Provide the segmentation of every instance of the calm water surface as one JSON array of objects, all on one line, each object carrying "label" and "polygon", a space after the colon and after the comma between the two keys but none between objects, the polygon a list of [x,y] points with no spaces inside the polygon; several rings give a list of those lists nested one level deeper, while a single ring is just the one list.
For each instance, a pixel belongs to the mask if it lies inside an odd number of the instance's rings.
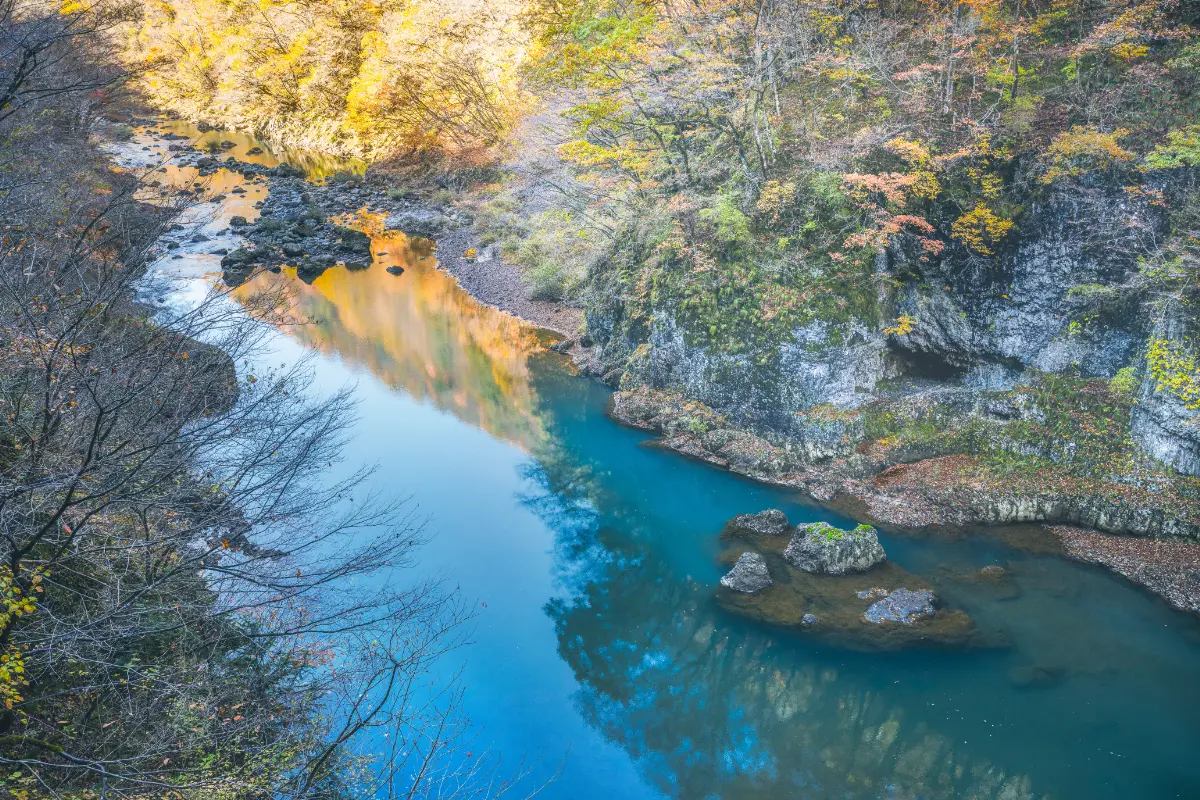
[{"label": "calm water surface", "polygon": [[[342,471],[377,463],[376,484],[417,504],[435,536],[421,553],[421,573],[441,575],[480,605],[471,647],[446,667],[462,667],[469,713],[508,760],[540,755],[543,775],[562,765],[562,774],[543,796],[567,798],[1042,798],[1200,798],[1200,641],[1195,624],[1107,573],[1037,552],[1028,539],[987,533],[958,537],[881,536],[890,558],[932,581],[948,604],[966,609],[982,627],[1006,633],[1013,646],[997,651],[864,654],[835,649],[723,613],[713,602],[720,526],[732,515],[776,505],[796,521],[847,522],[788,493],[763,487],[652,447],[645,435],[617,426],[604,415],[608,390],[574,375],[564,360],[545,349],[550,336],[476,303],[436,268],[430,245],[395,234],[377,237],[374,250],[388,254],[360,273],[331,268],[309,286],[288,273],[261,278],[282,284],[297,312],[315,322],[282,330],[272,355],[286,361],[312,351],[321,392],[355,384],[360,418]],[[145,296],[164,305],[189,301],[219,274],[218,240],[182,250],[157,265]],[[231,213],[251,216],[265,189],[251,185],[246,194],[201,207],[206,233],[221,238]],[[989,563],[1008,567],[1018,591],[999,595],[962,578]],[[131,153],[149,163],[167,155],[162,141],[143,131]],[[261,163],[289,157],[320,177],[338,165],[267,150]],[[210,179],[215,191],[226,192],[242,179],[225,171]],[[238,158],[256,143],[245,137],[209,134],[236,142]],[[165,179],[190,182],[192,173],[167,166]],[[400,278],[384,272],[396,262],[407,268]]]}]

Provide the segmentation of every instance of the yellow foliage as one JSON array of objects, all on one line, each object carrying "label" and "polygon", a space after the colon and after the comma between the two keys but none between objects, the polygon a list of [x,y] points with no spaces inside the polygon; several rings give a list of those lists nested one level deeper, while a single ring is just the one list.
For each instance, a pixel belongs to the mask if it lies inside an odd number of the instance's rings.
[{"label": "yellow foliage", "polygon": [[783,181],[777,180],[769,180],[762,185],[756,205],[756,210],[760,213],[770,216],[773,223],[778,221],[785,209],[795,201],[797,193],[797,183],[792,180]]},{"label": "yellow foliage", "polygon": [[1000,242],[1012,227],[1013,221],[997,216],[987,205],[981,203],[969,212],[959,217],[952,225],[952,237],[959,241],[969,248],[983,255],[993,255],[995,246]]},{"label": "yellow foliage", "polygon": [[603,166],[618,167],[638,177],[652,166],[648,158],[627,147],[606,147],[592,143],[582,138],[559,145],[558,155],[565,160],[585,168],[594,168]]},{"label": "yellow foliage", "polygon": [[902,315],[897,318],[892,326],[883,328],[882,332],[887,335],[893,335],[902,336],[911,333],[915,328],[918,322],[918,319],[909,315]]},{"label": "yellow foliage", "polygon": [[1105,169],[1119,162],[1129,162],[1136,156],[1119,145],[1119,140],[1129,134],[1129,130],[1120,127],[1110,133],[1103,132],[1094,127],[1086,126],[1073,126],[1071,130],[1058,134],[1048,147],[1044,159],[1045,170],[1040,179],[1044,184],[1050,184],[1061,179],[1078,177],[1095,170]]},{"label": "yellow foliage", "polygon": [[[0,656],[0,701],[9,712],[24,699],[21,693],[21,687],[26,686],[24,652],[16,645],[10,643]],[[6,565],[0,568],[0,629],[8,629],[15,623],[16,619],[35,612],[37,608],[35,600],[25,594],[14,578],[11,568]],[[29,574],[29,585],[34,592],[41,592],[44,573],[40,567]]]},{"label": "yellow foliage", "polygon": [[368,2],[329,0],[296,3],[273,0],[142,0],[143,18],[126,31],[126,61],[136,65],[142,89],[160,105],[185,118],[250,130],[281,142],[345,156],[376,158],[433,148],[457,153],[500,145],[512,131],[525,104],[518,73],[524,60],[528,35],[519,23],[517,4],[475,0],[425,0]]},{"label": "yellow foliage", "polygon": [[1156,338],[1150,342],[1147,352],[1147,359],[1151,377],[1156,381],[1156,390],[1168,392],[1183,402],[1186,408],[1193,410],[1200,409],[1200,360],[1179,343],[1168,339]]},{"label": "yellow foliage", "polygon": [[886,143],[885,148],[897,155],[910,164],[916,166],[924,165],[930,162],[931,156],[926,147],[915,141],[897,137]]},{"label": "yellow foliage", "polygon": [[1116,57],[1125,61],[1133,61],[1144,57],[1149,53],[1149,48],[1145,45],[1136,45],[1126,42],[1122,42],[1111,48],[1110,52]]}]

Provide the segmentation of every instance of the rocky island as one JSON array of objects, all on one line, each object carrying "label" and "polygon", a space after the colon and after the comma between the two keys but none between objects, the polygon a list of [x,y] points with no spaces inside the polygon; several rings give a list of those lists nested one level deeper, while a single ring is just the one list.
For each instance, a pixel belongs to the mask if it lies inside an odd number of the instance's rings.
[{"label": "rocky island", "polygon": [[858,650],[894,650],[912,647],[997,647],[1005,645],[1001,634],[984,635],[963,611],[941,608],[931,584],[888,561],[874,528],[864,524],[848,531],[820,522],[791,527],[782,511],[772,509],[738,516],[728,522],[721,536],[728,546],[721,560],[732,565],[717,589],[718,602],[735,613]]}]

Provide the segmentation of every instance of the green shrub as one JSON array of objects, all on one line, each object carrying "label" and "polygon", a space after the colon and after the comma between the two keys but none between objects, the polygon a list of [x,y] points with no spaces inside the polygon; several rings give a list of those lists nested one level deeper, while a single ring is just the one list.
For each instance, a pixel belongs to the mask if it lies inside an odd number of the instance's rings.
[{"label": "green shrub", "polygon": [[567,279],[562,266],[549,259],[540,258],[528,264],[524,270],[524,276],[529,289],[529,295],[532,299],[551,300],[563,300],[567,294]]},{"label": "green shrub", "polygon": [[327,182],[333,184],[345,184],[352,185],[362,183],[362,176],[352,171],[343,169],[334,172],[327,178]]},{"label": "green shrub", "polygon": [[1109,382],[1110,390],[1115,394],[1123,396],[1131,396],[1137,391],[1139,384],[1135,368],[1130,365],[1119,370]]}]

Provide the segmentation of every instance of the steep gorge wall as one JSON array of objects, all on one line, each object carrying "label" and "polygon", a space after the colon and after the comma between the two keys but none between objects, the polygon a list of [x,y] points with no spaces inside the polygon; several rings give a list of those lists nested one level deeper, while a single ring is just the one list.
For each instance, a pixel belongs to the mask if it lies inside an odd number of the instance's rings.
[{"label": "steep gorge wall", "polygon": [[[847,466],[868,449],[887,454],[851,469],[871,475],[892,466],[957,453],[1030,461],[1028,465],[1113,484],[1171,483],[1171,497],[1120,498],[1108,488],[1050,517],[1072,519],[1100,502],[1122,532],[1161,534],[1186,532],[1190,526],[1121,524],[1120,505],[1142,506],[1145,513],[1193,495],[1193,476],[1200,476],[1200,414],[1156,377],[1146,359],[1151,341],[1167,341],[1187,351],[1193,340],[1196,312],[1158,290],[1146,262],[1168,231],[1165,205],[1110,181],[1094,180],[1056,189],[1030,206],[1001,252],[986,258],[952,243],[937,259],[921,260],[900,242],[877,259],[878,299],[874,314],[806,323],[767,347],[734,354],[690,338],[677,308],[665,301],[634,321],[612,271],[603,265],[592,274],[587,324],[599,375],[622,390],[659,389],[699,402],[734,426],[798,456],[800,464]],[[1196,174],[1185,170],[1159,176],[1156,187],[1171,202],[1194,202]],[[889,321],[904,316],[914,319],[911,330],[883,332]],[[1001,514],[994,521],[1037,519],[1038,513]],[[1017,498],[1015,507],[1037,508],[1040,501]],[[1192,508],[1167,508],[1191,517]]]}]

